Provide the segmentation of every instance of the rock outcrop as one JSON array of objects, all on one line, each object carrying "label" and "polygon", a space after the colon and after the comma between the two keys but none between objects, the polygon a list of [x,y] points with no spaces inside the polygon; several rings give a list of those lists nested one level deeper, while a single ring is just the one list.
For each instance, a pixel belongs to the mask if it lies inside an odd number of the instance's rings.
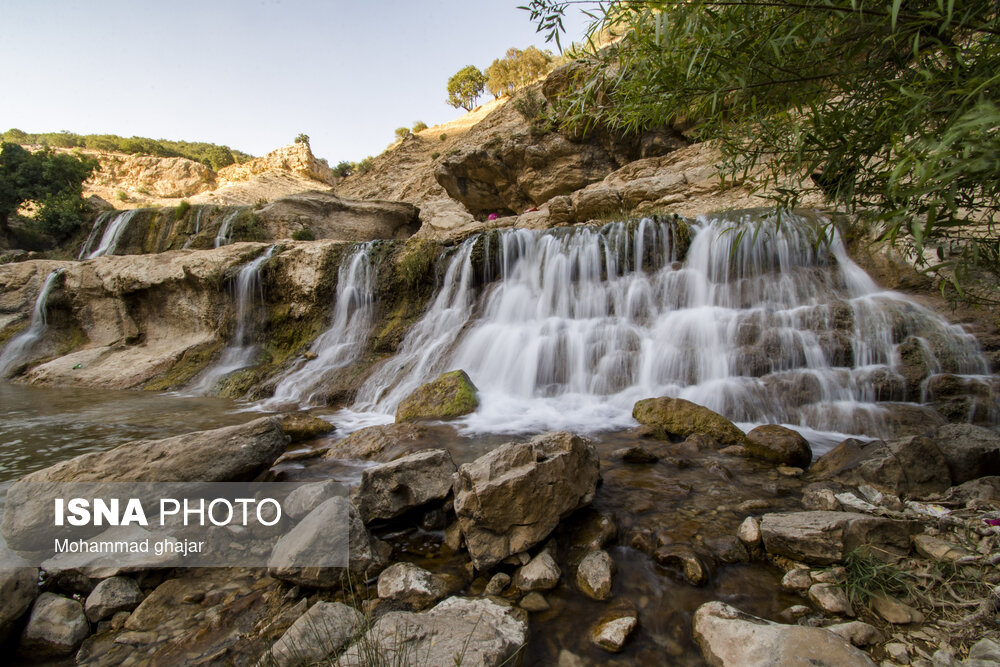
[{"label": "rock outcrop", "polygon": [[947,460],[932,438],[920,436],[910,437],[886,442],[877,440],[868,442],[852,439],[846,440],[814,462],[809,474],[811,478],[819,481],[831,480],[850,485],[867,484],[900,496],[921,497],[946,491],[952,483]]},{"label": "rock outcrop", "polygon": [[304,142],[297,142],[272,151],[266,155],[243,163],[233,164],[219,170],[218,175],[219,186],[224,186],[248,180],[256,175],[271,171],[284,171],[328,184],[335,184],[335,177],[326,160],[318,159],[312,154],[309,144]]},{"label": "rock outcrop", "polygon": [[308,229],[314,238],[353,242],[360,242],[376,239],[406,239],[420,228],[419,210],[409,203],[384,201],[360,201],[343,199],[330,192],[310,191],[283,197],[260,208],[255,214],[264,227],[266,237],[273,239],[291,238],[293,233]]},{"label": "rock outcrop", "polygon": [[424,419],[431,420],[446,420],[474,412],[479,404],[476,387],[466,373],[462,370],[455,370],[443,374],[434,380],[419,387],[412,393],[402,400],[397,408],[395,419],[396,423],[400,423]]},{"label": "rock outcrop", "polygon": [[99,166],[85,186],[87,190],[98,190],[100,195],[110,191],[124,190],[150,194],[162,198],[178,198],[189,197],[213,189],[217,186],[216,174],[204,164],[183,157],[160,157],[111,153],[96,153]]}]

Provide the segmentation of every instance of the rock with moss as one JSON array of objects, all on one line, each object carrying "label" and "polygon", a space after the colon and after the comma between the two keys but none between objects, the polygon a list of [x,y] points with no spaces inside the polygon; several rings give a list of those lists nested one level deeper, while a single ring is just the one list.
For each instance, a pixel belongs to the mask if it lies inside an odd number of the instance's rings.
[{"label": "rock with moss", "polygon": [[291,442],[297,442],[310,439],[334,430],[334,425],[307,412],[306,411],[285,413],[279,416],[281,427],[285,434],[289,437]]},{"label": "rock with moss", "polygon": [[639,422],[652,428],[654,435],[666,439],[672,437],[685,437],[697,434],[707,435],[723,445],[747,445],[746,435],[730,421],[721,415],[705,407],[680,398],[659,397],[640,400],[633,407],[633,417]]},{"label": "rock with moss", "polygon": [[450,419],[474,412],[479,404],[476,387],[466,373],[462,370],[455,370],[443,374],[433,381],[421,386],[401,402],[397,409],[395,422],[400,423],[424,419],[433,420],[443,420]]}]

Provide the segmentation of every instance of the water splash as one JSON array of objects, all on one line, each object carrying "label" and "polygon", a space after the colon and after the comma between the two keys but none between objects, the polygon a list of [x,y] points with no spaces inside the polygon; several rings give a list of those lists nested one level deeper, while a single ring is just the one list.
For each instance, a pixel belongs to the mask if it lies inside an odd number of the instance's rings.
[{"label": "water splash", "polygon": [[47,277],[35,301],[29,324],[25,330],[10,340],[0,353],[0,378],[7,377],[17,370],[28,359],[33,348],[43,335],[47,327],[47,303],[50,295],[60,275],[64,273],[65,269],[60,268],[51,272]]},{"label": "water splash", "polygon": [[783,423],[826,432],[878,435],[886,432],[891,413],[884,401],[887,386],[902,385],[897,348],[907,339],[923,340],[936,370],[971,375],[989,372],[973,336],[898,293],[880,289],[847,255],[839,236],[824,221],[785,213],[778,219],[702,217],[692,227],[693,237],[684,262],[677,263],[671,225],[651,220],[553,231],[507,230],[499,233],[499,278],[478,293],[472,288],[471,239],[452,258],[441,290],[421,321],[408,333],[396,356],[383,363],[359,391],[354,410],[368,415],[342,415],[347,421],[390,419],[402,397],[447,369],[464,368],[480,389],[481,409],[460,423],[471,432],[527,432],[558,428],[598,431],[632,426],[631,409],[636,400],[651,396],[678,396],[705,405],[740,423]]},{"label": "water splash", "polygon": [[265,409],[279,408],[293,404],[310,404],[316,400],[319,389],[330,372],[356,361],[373,324],[375,278],[375,268],[372,263],[373,242],[361,243],[339,266],[335,305],[331,325],[310,347],[311,357],[295,368],[278,383],[273,397],[260,405]]},{"label": "water splash", "polygon": [[[140,209],[132,209],[127,211],[115,212],[106,212],[99,215],[92,230],[77,259],[89,259],[109,255],[114,255],[121,236],[124,230],[135,217]],[[95,240],[98,230],[104,227],[104,231],[97,248],[91,252],[89,250]]]},{"label": "water splash", "polygon": [[190,390],[193,395],[203,395],[212,393],[218,382],[235,372],[251,365],[258,352],[258,347],[255,343],[256,303],[263,300],[263,290],[260,278],[261,270],[274,254],[276,246],[270,246],[263,254],[246,264],[239,272],[235,283],[236,325],[234,335],[216,363],[205,371]]}]

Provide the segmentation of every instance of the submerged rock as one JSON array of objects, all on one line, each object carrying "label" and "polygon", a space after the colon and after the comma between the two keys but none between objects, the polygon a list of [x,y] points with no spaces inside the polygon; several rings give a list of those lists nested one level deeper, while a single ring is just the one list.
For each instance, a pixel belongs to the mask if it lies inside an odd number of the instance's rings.
[{"label": "submerged rock", "polygon": [[47,592],[40,595],[33,606],[28,623],[23,632],[18,650],[23,656],[35,659],[63,657],[72,654],[90,633],[90,627],[81,604],[75,600]]},{"label": "submerged rock", "polygon": [[604,550],[588,553],[580,563],[577,570],[576,581],[579,589],[588,597],[595,600],[607,600],[611,595],[613,583],[613,577],[616,571],[616,567],[613,558]]},{"label": "submerged rock", "polygon": [[697,434],[707,435],[723,445],[747,445],[746,435],[730,421],[721,415],[707,408],[683,399],[664,397],[640,400],[633,406],[633,417],[641,423],[651,427],[661,437],[685,437]]},{"label": "submerged rock", "polygon": [[474,412],[479,404],[476,387],[466,373],[462,370],[455,370],[443,374],[434,380],[419,387],[412,393],[401,401],[396,411],[395,422],[400,423],[424,419],[431,420],[446,420]]},{"label": "submerged rock", "polygon": [[881,550],[906,554],[909,549],[909,535],[915,528],[910,523],[856,513],[824,511],[765,514],[761,521],[761,533],[765,550],[770,554],[783,556],[796,561],[823,565],[841,562],[847,553],[861,546],[873,546]]},{"label": "submerged rock", "polygon": [[692,631],[706,661],[716,667],[769,667],[776,664],[785,667],[874,667],[874,662],[863,652],[838,635],[821,628],[778,624],[745,613],[729,605],[717,601],[704,604],[694,613]]},{"label": "submerged rock", "polygon": [[752,456],[775,463],[802,468],[807,468],[812,460],[812,451],[806,439],[797,432],[784,426],[771,424],[758,426],[747,433],[746,451]]},{"label": "submerged rock", "polygon": [[420,452],[363,471],[361,482],[357,488],[355,497],[358,510],[365,524],[377,519],[389,519],[432,501],[443,499],[450,493],[456,467],[448,450],[439,449]]},{"label": "submerged rock", "polygon": [[460,466],[454,487],[456,514],[470,554],[477,569],[488,569],[508,556],[522,552],[541,542],[555,529],[561,519],[593,499],[599,475],[598,456],[592,443],[566,431],[539,435],[525,443],[507,443],[471,463]]}]

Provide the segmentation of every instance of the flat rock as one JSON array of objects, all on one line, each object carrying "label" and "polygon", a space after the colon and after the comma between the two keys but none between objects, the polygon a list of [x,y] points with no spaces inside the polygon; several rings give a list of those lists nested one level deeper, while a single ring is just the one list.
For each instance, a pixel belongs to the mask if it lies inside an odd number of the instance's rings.
[{"label": "flat rock", "polygon": [[460,466],[454,485],[456,515],[475,567],[480,570],[487,570],[507,557],[527,550],[548,537],[562,519],[575,510],[590,503],[593,498],[599,476],[599,465],[596,450],[591,442],[569,433],[558,432],[539,435],[525,443],[507,443],[471,463]]},{"label": "flat rock", "polygon": [[447,588],[439,577],[424,569],[414,564],[406,562],[392,564],[378,576],[377,589],[379,598],[402,603],[415,610],[421,610],[443,598],[447,593]]},{"label": "flat rock", "polygon": [[933,536],[924,534],[913,536],[913,543],[914,547],[919,554],[925,557],[936,561],[945,562],[954,562],[961,558],[971,555],[969,551],[960,546]]},{"label": "flat rock", "polygon": [[906,604],[892,597],[883,595],[873,595],[870,601],[872,609],[883,619],[888,622],[894,624],[900,624],[921,623],[925,620],[922,613]]},{"label": "flat rock", "polygon": [[576,581],[579,588],[586,596],[596,600],[605,600],[610,598],[616,566],[610,554],[603,550],[589,553],[580,562],[577,570]]},{"label": "flat rock", "polygon": [[141,602],[143,598],[142,592],[135,580],[131,578],[115,576],[101,581],[88,596],[85,603],[85,611],[88,621],[96,623],[121,611],[130,611],[136,608]]},{"label": "flat rock", "polygon": [[83,607],[78,601],[51,593],[46,592],[41,594],[34,603],[28,623],[23,632],[18,650],[21,654],[35,659],[67,656],[73,653],[90,633],[90,626],[85,615]]},{"label": "flat rock", "polygon": [[709,436],[723,445],[747,445],[746,435],[730,421],[721,415],[707,408],[683,399],[665,397],[644,399],[637,402],[633,408],[633,417],[642,424],[652,427],[660,437],[685,437],[697,434]]},{"label": "flat rock", "polygon": [[386,462],[428,447],[434,446],[435,440],[433,431],[425,425],[409,423],[372,426],[361,429],[350,434],[330,447],[323,457],[329,459],[369,460]]},{"label": "flat rock", "polygon": [[848,552],[865,545],[874,545],[887,550],[906,554],[909,549],[909,536],[914,527],[910,523],[848,512],[813,511],[765,514],[761,521],[761,533],[765,550],[769,553],[812,564],[825,565],[840,562]]},{"label": "flat rock", "polygon": [[714,667],[848,667],[873,667],[875,663],[863,652],[832,632],[819,628],[774,623],[745,613],[721,602],[709,602],[698,608],[693,617],[693,635],[706,661]]},{"label": "flat rock", "polygon": [[591,640],[595,645],[607,651],[615,653],[620,652],[631,634],[638,624],[638,619],[634,616],[626,616],[605,621],[598,624],[591,630]]},{"label": "flat rock", "polygon": [[451,491],[456,467],[448,450],[436,449],[412,454],[372,468],[365,469],[354,496],[358,510],[365,523],[380,519],[389,519],[435,500],[444,499]]},{"label": "flat rock", "polygon": [[339,602],[327,602],[319,601],[297,619],[274,644],[259,664],[266,666],[289,667],[295,665],[319,663],[342,650],[353,639],[364,623],[364,617],[355,609]]}]

